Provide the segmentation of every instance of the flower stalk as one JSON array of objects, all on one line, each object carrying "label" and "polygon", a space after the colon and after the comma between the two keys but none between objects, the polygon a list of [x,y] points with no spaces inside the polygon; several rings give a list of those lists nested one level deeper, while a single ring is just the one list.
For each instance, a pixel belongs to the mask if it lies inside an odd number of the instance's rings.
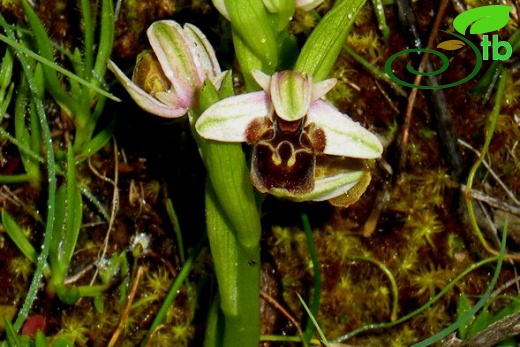
[{"label": "flower stalk", "polygon": [[208,174],[206,189],[206,217],[207,231],[215,267],[221,300],[220,306],[225,319],[224,346],[252,346],[258,344],[260,329],[259,304],[260,254],[259,246],[261,227],[254,192],[249,180],[248,167],[240,144],[209,141],[201,137],[195,130],[195,123],[202,112],[221,98],[234,95],[230,73],[222,84],[223,77],[212,47],[197,27],[187,24],[183,28],[174,21],[160,21],[152,24],[147,32],[153,52],[145,52],[140,55],[131,81],[112,61],[110,67],[135,101],[145,110],[158,116],[174,118],[187,114],[194,137]]}]

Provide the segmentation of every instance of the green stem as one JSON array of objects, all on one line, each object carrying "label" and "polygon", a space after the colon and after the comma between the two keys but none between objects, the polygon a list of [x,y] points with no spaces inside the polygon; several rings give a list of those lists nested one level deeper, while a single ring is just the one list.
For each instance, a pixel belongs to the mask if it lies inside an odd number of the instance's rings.
[{"label": "green stem", "polygon": [[500,252],[498,258],[496,267],[492,278],[485,292],[476,304],[454,323],[432,336],[416,344],[412,345],[412,347],[424,347],[432,345],[434,343],[439,341],[458,329],[462,325],[467,323],[474,317],[478,310],[483,307],[486,301],[488,300],[500,274],[505,254],[506,247],[507,225],[507,219],[502,232]]},{"label": "green stem", "polygon": [[5,129],[1,128],[0,129],[0,138],[4,138],[8,139],[11,143],[15,145],[21,153],[23,153],[32,159],[40,163],[44,163],[45,161],[43,158],[34,152],[32,150],[30,147],[19,141],[14,137],[9,134]]},{"label": "green stem", "polygon": [[180,226],[177,215],[173,206],[172,200],[168,198],[165,202],[166,210],[172,224],[175,236],[176,236],[177,245],[181,262],[184,263],[185,261],[185,257],[183,241],[182,234]]},{"label": "green stem", "polygon": [[235,347],[257,346],[259,341],[260,329],[259,302],[259,287],[260,249],[259,244],[247,247],[239,243],[232,224],[226,216],[211,185],[207,183],[206,194],[206,217],[209,241],[215,266],[221,301],[221,308],[224,315],[223,347]]},{"label": "green stem", "polygon": [[26,174],[5,175],[0,175],[0,183],[3,184],[14,184],[27,182],[31,181],[32,177],[32,176],[26,173]]},{"label": "green stem", "polygon": [[174,282],[172,284],[169,290],[167,295],[163,301],[161,306],[150,327],[146,336],[142,342],[141,341],[141,346],[147,346],[148,341],[150,337],[156,328],[161,324],[167,313],[170,307],[173,303],[181,287],[184,282],[188,277],[192,267],[204,244],[206,240],[205,236],[199,243],[194,251],[190,255],[186,260],[182,267],[182,268]]},{"label": "green stem", "polygon": [[391,321],[395,321],[397,319],[398,309],[398,298],[399,300],[398,293],[398,289],[396,281],[394,277],[388,267],[383,263],[372,258],[365,257],[361,256],[357,257],[358,256],[348,257],[354,260],[359,260],[369,262],[377,266],[381,270],[385,273],[389,280],[391,285],[393,297],[392,304],[391,316],[390,317]]},{"label": "green stem", "polygon": [[[301,217],[303,225],[303,229],[305,233],[311,261],[313,266],[314,287],[314,291],[312,300],[309,306],[310,311],[313,316],[316,317],[318,311],[321,292],[321,281],[320,266],[315,245],[313,240],[312,233],[309,220],[307,214],[303,213]],[[304,341],[308,344],[311,338],[314,331],[314,326],[313,322],[309,319],[306,326],[304,334]]]},{"label": "green stem", "polygon": [[363,332],[370,330],[389,328],[402,323],[413,317],[418,315],[426,310],[446,294],[449,290],[455,286],[455,284],[468,274],[478,268],[490,263],[497,261],[499,257],[494,255],[493,257],[487,258],[479,262],[473,264],[467,268],[458,275],[450,282],[437,294],[426,303],[424,305],[394,321],[375,324],[369,324],[356,329],[334,340],[330,341],[332,343],[341,343]]},{"label": "green stem", "polygon": [[84,36],[83,59],[84,61],[83,66],[83,70],[81,76],[86,79],[89,80],[92,75],[93,59],[93,54],[94,40],[93,36],[94,30],[92,17],[91,10],[90,5],[91,7],[90,1],[86,0],[80,0],[81,7],[82,17],[84,25]]},{"label": "green stem", "polygon": [[503,100],[505,90],[509,76],[509,72],[505,69],[501,75],[500,81],[498,87],[495,98],[495,104],[490,116],[490,121],[486,131],[485,141],[479,157],[472,167],[469,173],[466,186],[467,193],[465,195],[466,203],[468,211],[470,223],[477,237],[485,249],[492,254],[498,254],[488,243],[484,237],[478,225],[470,193],[473,186],[475,175],[479,167],[482,163],[488,151],[490,143],[493,137]]},{"label": "green stem", "polygon": [[[258,345],[260,330],[259,299],[260,263],[260,236],[261,232],[260,219],[252,186],[249,177],[249,171],[240,144],[226,143],[205,140],[198,135],[194,128],[195,121],[202,111],[219,100],[220,97],[211,83],[207,83],[201,90],[199,110],[190,112],[190,120],[192,131],[207,170],[208,179],[206,186],[206,217],[208,236],[218,282],[222,310],[225,316],[223,346],[253,347]],[[232,77],[228,74],[221,89],[222,95],[232,92]]]},{"label": "green stem", "polygon": [[[224,97],[230,95],[219,95],[211,83],[206,83],[201,90],[199,109],[190,111],[189,116],[193,136],[197,144],[209,178],[224,212],[232,224],[237,234],[238,241],[247,248],[259,244],[261,231],[260,220],[253,188],[250,181],[249,170],[241,145],[237,143],[225,143],[203,139],[197,132],[194,127],[196,120],[204,110]],[[232,85],[231,74],[228,74],[221,88],[232,92]]]}]

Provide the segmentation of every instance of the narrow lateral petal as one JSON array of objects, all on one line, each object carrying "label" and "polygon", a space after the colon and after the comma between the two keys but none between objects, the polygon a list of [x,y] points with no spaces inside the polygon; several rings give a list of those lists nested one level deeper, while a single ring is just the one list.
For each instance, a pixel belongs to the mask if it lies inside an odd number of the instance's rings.
[{"label": "narrow lateral petal", "polygon": [[113,72],[119,81],[125,88],[134,101],[142,108],[149,113],[168,118],[175,118],[180,117],[186,114],[188,109],[177,105],[169,105],[161,102],[136,85],[110,60],[108,64],[109,69]]},{"label": "narrow lateral petal", "polygon": [[225,142],[242,142],[246,141],[246,131],[248,127],[255,118],[266,117],[270,115],[272,107],[269,96],[262,91],[239,95],[224,99],[210,106],[200,117],[197,121],[195,127],[198,133],[205,138]]},{"label": "narrow lateral petal", "polygon": [[355,158],[373,159],[378,157],[382,154],[383,148],[381,143],[377,137],[372,133],[346,115],[340,112],[333,106],[322,100],[316,100],[311,104],[307,118],[307,123],[314,123],[325,132],[325,147],[324,154],[343,156]]},{"label": "narrow lateral petal", "polygon": [[289,70],[276,73],[272,76],[271,83],[271,98],[277,115],[284,120],[289,121],[295,121],[304,117],[307,113],[311,102],[312,90],[312,77],[303,75],[302,73]]},{"label": "narrow lateral petal", "polygon": [[334,87],[337,82],[338,81],[334,78],[330,78],[316,83],[315,82],[312,88],[312,95],[311,100],[314,101],[323,97]]},{"label": "narrow lateral petal", "polygon": [[253,71],[252,69],[252,74],[255,80],[262,89],[268,93],[270,93],[270,90],[271,76],[259,70],[254,69]]}]

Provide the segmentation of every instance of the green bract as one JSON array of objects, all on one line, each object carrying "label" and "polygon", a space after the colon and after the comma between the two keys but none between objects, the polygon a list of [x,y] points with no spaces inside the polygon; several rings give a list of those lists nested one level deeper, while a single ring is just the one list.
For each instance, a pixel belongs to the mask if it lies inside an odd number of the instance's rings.
[{"label": "green bract", "polygon": [[344,0],[337,3],[334,8],[326,14],[307,40],[294,67],[295,70],[312,75],[315,80],[319,81],[327,77],[340,52],[347,34],[354,22],[354,18],[366,0]]}]

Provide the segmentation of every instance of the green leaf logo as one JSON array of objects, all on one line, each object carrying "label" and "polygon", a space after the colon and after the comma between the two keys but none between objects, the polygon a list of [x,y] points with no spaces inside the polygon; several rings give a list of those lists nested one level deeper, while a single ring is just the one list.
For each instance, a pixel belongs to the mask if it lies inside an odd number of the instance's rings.
[{"label": "green leaf logo", "polygon": [[464,35],[468,27],[471,26],[470,30],[470,34],[482,34],[498,30],[504,27],[507,23],[509,19],[509,13],[513,8],[509,6],[501,5],[489,5],[471,9],[460,14],[453,21],[454,28],[460,33]]}]

